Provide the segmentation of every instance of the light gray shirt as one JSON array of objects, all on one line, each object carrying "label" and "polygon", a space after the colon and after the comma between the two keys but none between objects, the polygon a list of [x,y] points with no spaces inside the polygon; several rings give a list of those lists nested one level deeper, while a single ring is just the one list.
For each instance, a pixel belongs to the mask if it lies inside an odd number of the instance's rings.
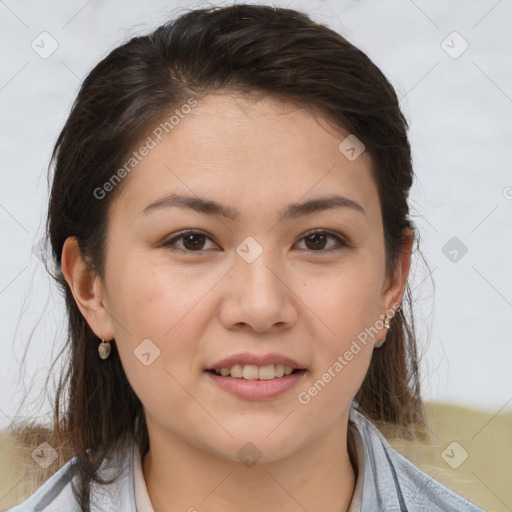
[{"label": "light gray shirt", "polygon": [[[417,468],[392,448],[373,424],[353,405],[350,412],[349,423],[355,446],[358,473],[353,498],[348,512],[413,512],[422,511],[437,512],[485,512],[445,487]],[[91,485],[91,512],[154,512],[147,491],[142,471],[140,453],[134,442],[124,450],[115,454],[110,460],[104,460],[99,472],[104,479],[119,475],[110,485],[102,486],[94,482]],[[71,484],[78,479],[75,462],[76,456],[63,466],[32,495],[22,503],[6,512],[81,512],[72,491]]]}]

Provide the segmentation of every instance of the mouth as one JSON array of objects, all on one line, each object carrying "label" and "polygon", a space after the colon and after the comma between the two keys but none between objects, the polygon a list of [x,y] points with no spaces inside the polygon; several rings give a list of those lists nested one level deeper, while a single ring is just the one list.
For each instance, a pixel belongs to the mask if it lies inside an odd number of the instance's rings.
[{"label": "mouth", "polygon": [[253,355],[246,355],[243,357],[235,356],[217,363],[213,368],[205,369],[204,374],[214,387],[245,401],[264,401],[277,399],[299,386],[309,371],[305,368],[301,368],[295,361],[281,356],[269,355],[264,357]]}]

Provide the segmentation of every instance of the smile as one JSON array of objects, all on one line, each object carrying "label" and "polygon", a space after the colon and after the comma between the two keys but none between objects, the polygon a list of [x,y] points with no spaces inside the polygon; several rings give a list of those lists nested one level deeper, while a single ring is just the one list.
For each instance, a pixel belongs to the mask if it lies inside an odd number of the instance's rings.
[{"label": "smile", "polygon": [[[285,367],[282,365],[267,365],[260,367],[253,365],[235,365],[230,368],[223,368],[220,370],[208,370],[204,372],[206,376],[214,386],[221,389],[234,396],[246,400],[257,401],[274,399],[298,386],[299,383],[308,372],[304,369],[291,369],[291,367],[286,367],[288,373],[285,373]],[[223,371],[230,375],[222,375]],[[262,371],[263,378],[259,376]]]}]

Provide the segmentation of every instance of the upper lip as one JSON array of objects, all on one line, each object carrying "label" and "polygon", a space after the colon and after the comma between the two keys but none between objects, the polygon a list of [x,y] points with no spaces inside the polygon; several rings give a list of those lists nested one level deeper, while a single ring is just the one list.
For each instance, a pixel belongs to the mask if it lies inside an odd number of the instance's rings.
[{"label": "upper lip", "polygon": [[302,365],[290,358],[279,354],[270,353],[266,354],[257,354],[246,352],[230,356],[217,362],[207,369],[210,370],[219,370],[223,368],[228,368],[236,364],[249,365],[264,366],[272,364],[276,365],[279,364],[290,367],[294,369],[305,369]]}]

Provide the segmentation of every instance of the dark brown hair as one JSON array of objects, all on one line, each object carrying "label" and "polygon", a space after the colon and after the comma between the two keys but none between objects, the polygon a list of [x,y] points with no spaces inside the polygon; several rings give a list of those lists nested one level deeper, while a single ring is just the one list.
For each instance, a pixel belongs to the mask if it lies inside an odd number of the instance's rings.
[{"label": "dark brown hair", "polygon": [[[407,195],[414,179],[406,123],[392,85],[366,55],[333,30],[294,10],[245,4],[190,11],[158,28],[151,34],[133,38],[112,51],[86,77],[54,149],[52,160],[54,171],[47,225],[53,256],[58,268],[64,241],[74,235],[91,271],[103,276],[108,211],[128,177],[100,200],[95,194],[120,168],[137,145],[169,114],[192,98],[199,102],[205,95],[220,91],[245,95],[262,95],[314,109],[339,128],[358,137],[371,155],[373,175],[378,188],[383,222],[386,254],[386,271],[391,275],[404,244],[404,228],[415,229],[409,217]],[[81,487],[76,491],[82,511],[90,510],[89,488],[102,460],[131,438],[135,438],[143,455],[148,451],[148,436],[142,405],[129,384],[114,343],[110,358],[99,364],[98,340],[80,312],[61,271],[57,270],[54,276],[64,293],[69,323],[69,364],[60,378],[54,409],[53,446],[57,445],[64,460],[76,455]],[[420,397],[417,356],[410,290],[408,285],[402,305],[393,319],[384,346],[374,352],[368,373],[356,397],[361,411],[375,421],[413,430],[424,422],[423,405]]]}]

